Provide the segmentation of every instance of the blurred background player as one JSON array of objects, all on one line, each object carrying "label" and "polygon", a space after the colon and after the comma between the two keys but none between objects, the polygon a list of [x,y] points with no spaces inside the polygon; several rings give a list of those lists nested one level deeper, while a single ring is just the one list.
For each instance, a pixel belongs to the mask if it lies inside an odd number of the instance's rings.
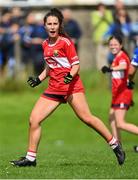
[{"label": "blurred background player", "polygon": [[[110,24],[107,30],[104,35],[104,39],[108,41],[109,37],[110,37],[114,35],[118,35],[122,37],[123,39],[123,44],[128,53],[129,52],[131,51],[130,45],[131,27],[131,19],[124,3],[122,0],[116,0],[115,3],[114,7],[112,11],[113,22]],[[107,57],[107,62],[110,67],[114,58],[114,55],[109,50]],[[111,74],[109,74],[109,87],[111,87]]]},{"label": "blurred background player", "polygon": [[72,14],[71,10],[69,9],[65,9],[62,11],[64,18],[64,27],[65,31],[74,43],[75,47],[77,52],[79,52],[79,42],[82,35],[82,31],[80,26],[76,20],[74,19],[73,18],[71,14]]},{"label": "blurred background player", "polygon": [[131,105],[132,99],[132,89],[128,88],[127,84],[129,68],[130,66],[130,60],[128,56],[123,48],[122,39],[120,36],[112,36],[109,40],[109,46],[110,50],[114,56],[113,63],[112,61],[111,67],[103,66],[101,70],[104,73],[110,72],[112,76],[112,101],[110,110],[109,115],[109,120],[113,135],[120,141],[121,141],[120,130],[124,130],[138,135],[138,126],[135,125],[131,123],[127,123],[125,119],[125,118],[127,111]]},{"label": "blurred background player", "polygon": [[34,87],[38,85],[48,77],[50,78],[48,87],[36,103],[33,109],[30,117],[29,128],[29,137],[28,150],[26,156],[18,160],[11,161],[11,164],[18,166],[36,166],[36,156],[41,136],[41,122],[45,119],[62,103],[68,102],[68,103],[82,122],[86,124],[90,127],[94,129],[106,140],[113,150],[117,158],[119,165],[123,164],[125,160],[125,155],[120,144],[112,135],[101,120],[95,116],[91,114],[90,110],[87,103],[84,92],[84,88],[82,82],[78,73],[80,68],[79,61],[73,42],[64,34],[63,23],[63,15],[59,10],[54,8],[49,11],[44,18],[44,24],[48,34],[49,38],[43,42],[44,58],[47,64],[46,68],[37,78],[31,77],[28,80],[28,82],[31,87]]},{"label": "blurred background player", "polygon": [[40,13],[29,12],[26,18],[25,25],[20,28],[21,40],[22,58],[22,64],[25,70],[26,69],[28,71],[30,65],[33,65],[33,72],[36,76],[40,74],[45,68],[45,62],[43,58],[43,50],[41,45],[44,40],[48,37],[44,27],[43,24],[43,15]]},{"label": "blurred background player", "polygon": [[129,80],[132,81],[133,80],[138,67],[138,48],[137,46],[134,50],[133,55],[131,62],[131,63],[129,71]]},{"label": "blurred background player", "polygon": [[122,10],[120,9],[125,9],[124,1],[122,0],[115,0],[114,9],[113,7],[112,13],[114,21],[115,23],[117,19],[118,11]]},{"label": "blurred background player", "polygon": [[[136,72],[138,68],[138,48],[137,46],[134,50],[134,51],[131,63],[129,70],[129,80],[132,85],[132,89],[134,84],[133,81],[134,77]],[[138,145],[134,146],[135,153],[136,152],[138,152]]]},{"label": "blurred background player", "polygon": [[101,69],[102,66],[106,64],[107,64],[108,48],[107,43],[107,39],[105,39],[105,34],[108,30],[110,26],[113,22],[112,11],[108,9],[107,8],[105,4],[101,3],[100,2],[97,6],[97,10],[93,11],[90,15],[91,15],[92,35],[93,49],[93,59],[96,63],[96,67],[97,69]]}]

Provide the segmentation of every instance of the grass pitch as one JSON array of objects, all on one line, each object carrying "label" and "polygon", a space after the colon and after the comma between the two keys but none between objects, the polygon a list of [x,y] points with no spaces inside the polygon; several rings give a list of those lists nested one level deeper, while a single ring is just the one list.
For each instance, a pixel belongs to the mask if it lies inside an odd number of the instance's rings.
[{"label": "grass pitch", "polygon": [[[96,132],[85,125],[77,118],[69,106],[70,105],[61,105],[42,125],[42,137],[39,148],[37,159],[37,167],[21,168],[14,167],[9,164],[9,160],[13,160],[25,155],[27,149],[28,129],[28,120],[32,107],[44,88],[42,84],[41,86],[31,90],[28,86],[26,91],[12,92],[0,92],[0,178],[5,179],[77,179],[138,179],[138,153],[133,152],[133,145],[138,144],[138,136],[130,134],[126,132],[122,132],[122,140],[124,149],[126,152],[126,161],[124,165],[120,167],[117,163],[116,158],[109,146],[106,143]],[[82,78],[86,88],[86,95],[91,109],[93,113],[103,119],[103,120],[108,127],[108,111],[110,104],[110,90],[106,88],[107,84],[105,83],[108,81],[105,76],[92,74],[89,76],[87,72],[82,74]],[[129,110],[127,117],[128,121],[138,125],[137,117],[138,99],[138,94],[136,89],[134,99],[136,103],[134,107]]]}]

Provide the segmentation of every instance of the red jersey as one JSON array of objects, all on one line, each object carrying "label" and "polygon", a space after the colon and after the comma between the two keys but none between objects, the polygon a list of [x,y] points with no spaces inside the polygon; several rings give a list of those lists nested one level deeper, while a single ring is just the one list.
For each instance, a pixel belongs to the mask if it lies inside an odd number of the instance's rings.
[{"label": "red jersey", "polygon": [[[122,109],[123,108],[125,108],[125,106],[130,105],[132,98],[132,91],[127,88],[128,70],[129,72],[130,61],[129,57],[124,53],[126,52],[121,51],[114,59],[111,66],[113,67],[117,66],[121,64],[126,64],[126,67],[128,67],[124,70],[112,71],[112,100],[112,104],[117,107],[117,105],[121,104],[122,104]],[[120,107],[121,105],[119,106]]]},{"label": "red jersey", "polygon": [[49,74],[48,74],[50,78],[49,81],[49,85],[47,90],[45,91],[46,93],[59,94],[65,95],[70,94],[75,91],[80,91],[78,90],[84,91],[82,83],[78,74],[73,79],[71,83],[67,84],[64,83],[64,78],[70,71],[72,67],[72,65],[79,64],[79,59],[76,53],[76,51],[74,45],[71,40],[65,37],[60,36],[56,42],[55,44],[50,45],[49,43],[49,39],[45,40],[42,45],[44,52],[44,58],[48,66],[50,67]]}]

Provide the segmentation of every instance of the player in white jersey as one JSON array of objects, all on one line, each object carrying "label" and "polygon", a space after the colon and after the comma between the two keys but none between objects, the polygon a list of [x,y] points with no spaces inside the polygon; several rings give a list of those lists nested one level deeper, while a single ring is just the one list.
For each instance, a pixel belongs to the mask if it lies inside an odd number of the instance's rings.
[{"label": "player in white jersey", "polygon": [[[136,72],[137,72],[138,66],[138,48],[137,46],[134,50],[132,59],[131,64],[129,71],[129,79],[130,83],[129,81],[131,88],[133,88],[134,84],[133,80]],[[138,145],[134,146],[134,151],[137,152],[138,152]]]},{"label": "player in white jersey", "polygon": [[80,68],[79,59],[76,53],[74,45],[70,39],[64,34],[63,29],[63,16],[61,12],[57,9],[53,8],[48,12],[44,18],[44,24],[46,28],[49,38],[43,43],[44,55],[47,64],[46,68],[37,78],[31,77],[28,80],[29,86],[33,87],[37,86],[49,76],[49,83],[48,87],[36,103],[32,111],[30,118],[29,138],[28,149],[26,156],[18,160],[11,161],[11,164],[17,166],[36,166],[36,154],[41,135],[41,128],[40,123],[45,119],[63,102],[67,102],[72,108],[78,117],[86,124],[90,127],[96,130],[108,143],[113,150],[117,158],[119,165],[123,164],[125,160],[125,154],[120,144],[112,135],[101,120],[93,115],[91,113],[86,100],[84,92],[84,88],[82,82],[78,73]]}]

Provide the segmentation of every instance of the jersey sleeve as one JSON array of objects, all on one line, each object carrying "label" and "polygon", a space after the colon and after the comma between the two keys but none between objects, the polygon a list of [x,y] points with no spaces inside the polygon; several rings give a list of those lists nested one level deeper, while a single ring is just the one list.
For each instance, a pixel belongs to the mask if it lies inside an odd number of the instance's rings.
[{"label": "jersey sleeve", "polygon": [[118,58],[119,64],[128,64],[128,56],[127,58],[126,54],[122,53],[120,56],[120,58]]},{"label": "jersey sleeve", "polygon": [[79,59],[75,49],[75,47],[73,43],[73,42],[70,41],[70,43],[66,43],[65,46],[66,55],[71,65],[79,64]]},{"label": "jersey sleeve", "polygon": [[137,47],[134,51],[132,59],[131,64],[138,67],[138,49]]},{"label": "jersey sleeve", "polygon": [[119,62],[119,64],[127,64],[127,63],[126,59],[121,59]]}]

